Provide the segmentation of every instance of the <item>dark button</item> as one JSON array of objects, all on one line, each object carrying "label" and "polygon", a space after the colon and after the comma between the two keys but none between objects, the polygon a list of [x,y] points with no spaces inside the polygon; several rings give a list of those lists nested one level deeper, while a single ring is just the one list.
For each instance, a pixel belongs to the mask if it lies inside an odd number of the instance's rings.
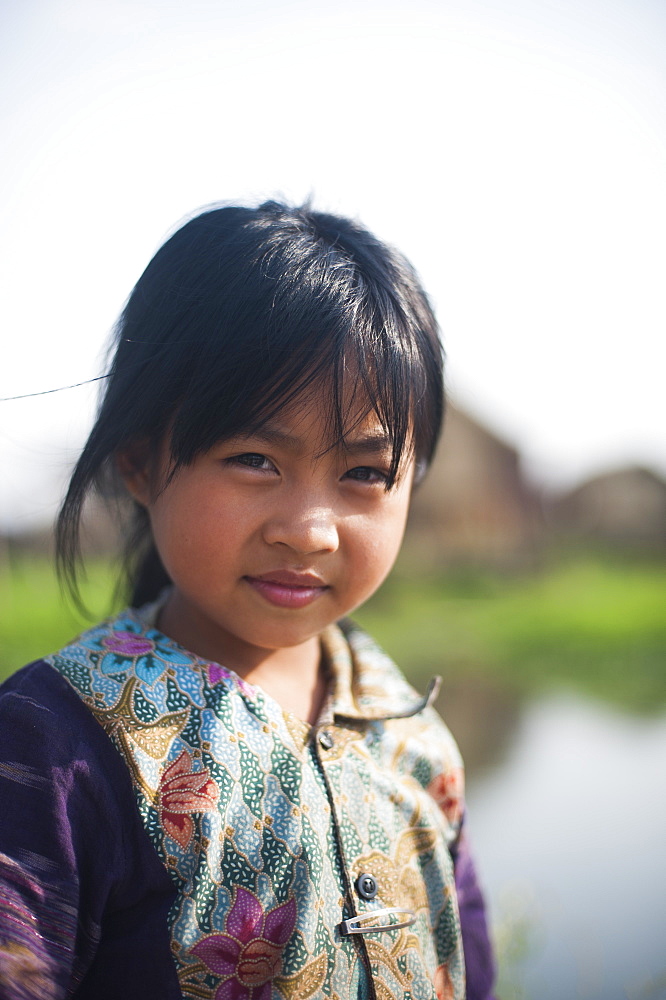
[{"label": "dark button", "polygon": [[369,873],[362,873],[355,882],[355,887],[357,892],[360,897],[366,900],[371,900],[377,895],[378,889],[377,881],[373,875]]},{"label": "dark button", "polygon": [[323,749],[328,750],[332,748],[334,744],[333,738],[330,732],[325,730],[320,733],[318,738],[320,744]]}]

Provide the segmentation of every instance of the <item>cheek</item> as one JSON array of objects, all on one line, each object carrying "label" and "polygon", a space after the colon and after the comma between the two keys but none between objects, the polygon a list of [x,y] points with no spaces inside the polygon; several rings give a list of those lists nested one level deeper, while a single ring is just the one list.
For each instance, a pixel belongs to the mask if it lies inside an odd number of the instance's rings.
[{"label": "cheek", "polygon": [[225,574],[240,571],[248,552],[254,550],[261,520],[261,510],[247,499],[202,478],[190,483],[183,478],[165,491],[149,509],[154,541],[167,571],[174,582],[190,587],[225,579]]},{"label": "cheek", "polygon": [[236,537],[232,527],[215,513],[210,504],[203,503],[187,494],[174,490],[171,494],[167,493],[156,502],[150,511],[151,526],[156,546],[167,568],[179,569],[194,565],[204,565],[217,549],[217,536],[231,538]]},{"label": "cheek", "polygon": [[370,518],[359,532],[355,542],[358,557],[355,561],[361,574],[370,582],[376,579],[378,585],[390,571],[400,549],[405,527],[407,514],[407,503],[399,505],[379,518]]}]

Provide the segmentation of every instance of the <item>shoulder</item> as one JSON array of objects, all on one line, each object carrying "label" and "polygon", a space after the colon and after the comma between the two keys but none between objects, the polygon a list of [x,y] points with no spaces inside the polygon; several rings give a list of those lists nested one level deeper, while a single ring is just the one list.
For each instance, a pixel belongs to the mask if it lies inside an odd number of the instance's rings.
[{"label": "shoulder", "polygon": [[96,856],[103,857],[112,882],[127,878],[137,847],[142,850],[139,820],[131,779],[124,760],[77,690],[48,660],[39,660],[21,669],[0,686],[0,801],[12,805],[0,820],[3,838],[21,844],[21,824],[30,820],[37,838],[44,841],[44,853],[48,854],[49,841],[57,842],[63,850],[78,850],[80,862],[96,867]]},{"label": "shoulder", "polygon": [[372,721],[382,722],[387,736],[391,734],[401,748],[405,763],[423,776],[423,782],[428,785],[439,773],[462,775],[462,761],[456,742],[449,729],[433,706],[439,690],[440,678],[436,677],[431,680],[424,693],[419,692],[405,677],[401,670],[377,643],[362,629],[354,623],[345,620],[339,627],[350,652],[351,666],[350,694],[347,701],[349,709],[342,708],[342,712]]},{"label": "shoulder", "polygon": [[116,826],[116,819],[133,801],[131,783],[122,759],[105,733],[71,685],[47,662],[43,660],[28,665],[7,680],[0,688],[0,783],[3,801],[16,802],[17,808],[40,809],[36,821],[47,821],[48,811],[55,811],[58,822],[75,817],[83,828],[104,818],[104,829]]},{"label": "shoulder", "polygon": [[[113,679],[135,677],[136,681],[152,687],[156,680],[168,669],[189,669],[197,659],[155,627],[155,605],[147,605],[139,609],[127,608],[82,633],[56,653],[44,659],[73,686],[84,700],[108,700],[112,692],[105,689],[113,684]],[[99,680],[101,687],[92,688],[91,683],[93,675]]]},{"label": "shoulder", "polygon": [[[17,672],[0,686],[0,710],[1,732],[21,735],[21,743],[36,750],[69,753],[87,739],[91,745],[104,745],[103,733],[71,685],[45,659],[30,664]],[[42,736],[39,747],[27,739],[28,734],[38,728]]]},{"label": "shoulder", "polygon": [[108,738],[70,683],[47,661],[41,660],[28,665],[9,678],[0,688],[0,746],[11,747],[14,754],[20,753],[45,763],[49,761],[51,767],[69,764],[74,760],[94,761],[113,771],[123,764]]}]

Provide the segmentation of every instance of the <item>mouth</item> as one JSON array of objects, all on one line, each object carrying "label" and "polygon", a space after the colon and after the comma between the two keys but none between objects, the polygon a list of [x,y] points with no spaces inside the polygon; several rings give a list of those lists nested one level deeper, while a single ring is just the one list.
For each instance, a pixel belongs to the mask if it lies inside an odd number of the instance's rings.
[{"label": "mouth", "polygon": [[266,573],[256,576],[244,576],[245,581],[268,602],[279,607],[299,609],[312,603],[330,589],[319,577],[310,573],[299,573],[292,571],[283,570]]}]

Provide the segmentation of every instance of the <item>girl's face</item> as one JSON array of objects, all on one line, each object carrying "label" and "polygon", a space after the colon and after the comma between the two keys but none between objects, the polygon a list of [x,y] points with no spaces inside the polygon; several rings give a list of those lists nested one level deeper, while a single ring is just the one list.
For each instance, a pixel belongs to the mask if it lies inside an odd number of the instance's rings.
[{"label": "girl's face", "polygon": [[259,432],[224,440],[179,470],[165,487],[171,457],[168,448],[148,467],[131,466],[121,458],[121,468],[130,492],[149,512],[154,541],[175,588],[169,601],[169,634],[192,651],[238,670],[250,669],[274,651],[309,643],[326,627],[362,604],[385,579],[399,550],[407,516],[413,476],[413,461],[407,460],[395,485],[387,492],[384,487],[391,456],[390,445],[374,412],[349,431],[344,444],[325,451],[327,425],[325,416],[311,399],[288,406]]}]

